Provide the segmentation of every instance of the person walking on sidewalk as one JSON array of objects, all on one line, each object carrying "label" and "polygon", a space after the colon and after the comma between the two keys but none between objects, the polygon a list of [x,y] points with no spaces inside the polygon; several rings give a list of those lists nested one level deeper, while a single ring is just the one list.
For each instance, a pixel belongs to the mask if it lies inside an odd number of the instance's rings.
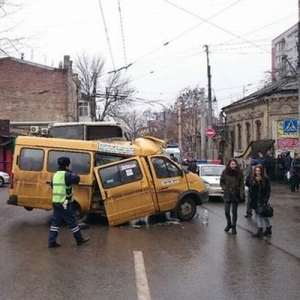
[{"label": "person walking on sidewalk", "polygon": [[[268,217],[264,217],[257,212],[258,207],[268,203],[270,197],[271,189],[269,179],[264,172],[264,167],[261,165],[257,165],[254,170],[253,175],[250,180],[249,185],[250,207],[254,209],[256,212],[257,232],[252,234],[252,237],[259,238],[264,236],[268,236],[272,235],[271,225]],[[264,232],[263,231],[264,225],[266,228]]]},{"label": "person walking on sidewalk", "polygon": [[[245,195],[244,178],[243,173],[238,164],[237,160],[234,158],[230,158],[226,166],[221,175],[220,182],[221,187],[224,192],[224,197],[223,195],[225,210],[225,214],[227,222],[227,225],[223,231],[227,232],[231,229],[232,234],[237,234],[236,227],[237,218],[238,204],[240,200],[245,199]],[[232,219],[230,210],[232,207]]]},{"label": "person walking on sidewalk", "polygon": [[72,172],[70,167],[71,163],[70,159],[67,157],[61,157],[57,159],[58,165],[58,171],[54,175],[51,184],[53,191],[53,195],[52,199],[53,203],[53,215],[50,227],[48,242],[48,247],[53,248],[62,246],[56,242],[62,220],[66,222],[74,237],[78,245],[88,242],[90,238],[83,238],[79,227],[76,220],[72,207],[73,196],[72,187],[73,184],[78,184],[80,180],[80,177]]}]

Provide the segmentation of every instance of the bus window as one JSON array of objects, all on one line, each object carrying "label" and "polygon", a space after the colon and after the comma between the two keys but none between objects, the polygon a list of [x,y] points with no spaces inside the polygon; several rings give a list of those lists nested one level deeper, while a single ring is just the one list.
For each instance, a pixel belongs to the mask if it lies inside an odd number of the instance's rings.
[{"label": "bus window", "polygon": [[55,123],[48,127],[48,137],[55,138],[73,139],[82,140],[99,140],[115,138],[128,139],[128,136],[124,130],[121,124],[117,122],[70,122],[66,123]]},{"label": "bus window", "polygon": [[62,151],[54,150],[50,150],[48,156],[48,161],[47,170],[51,172],[56,172],[58,167],[57,160],[59,157],[66,156],[70,158],[71,162],[72,171],[77,174],[89,174],[90,172],[91,158],[89,153],[73,152]]}]

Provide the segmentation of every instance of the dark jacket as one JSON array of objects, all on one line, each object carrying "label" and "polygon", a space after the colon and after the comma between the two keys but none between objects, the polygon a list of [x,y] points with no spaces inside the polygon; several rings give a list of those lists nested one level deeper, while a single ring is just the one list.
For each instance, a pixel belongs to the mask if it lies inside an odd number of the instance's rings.
[{"label": "dark jacket", "polygon": [[235,188],[239,189],[239,193],[240,199],[244,199],[245,197],[245,193],[244,178],[243,173],[241,170],[236,174],[231,176],[226,173],[226,169],[224,169],[221,175],[220,182],[220,184],[224,192],[224,200],[225,202],[230,201],[232,201],[233,195],[231,192],[232,189]]},{"label": "dark jacket", "polygon": [[291,175],[300,175],[300,159],[298,158],[296,158],[292,160],[291,167],[290,169]]},{"label": "dark jacket", "polygon": [[249,185],[249,187],[250,207],[256,210],[259,205],[264,205],[262,204],[267,203],[270,197],[271,188],[270,187],[270,183],[268,177],[266,177],[260,181],[256,181],[252,176],[252,178]]},{"label": "dark jacket", "polygon": [[187,170],[189,171],[197,174],[197,166],[196,161],[192,161],[188,163],[188,165]]}]

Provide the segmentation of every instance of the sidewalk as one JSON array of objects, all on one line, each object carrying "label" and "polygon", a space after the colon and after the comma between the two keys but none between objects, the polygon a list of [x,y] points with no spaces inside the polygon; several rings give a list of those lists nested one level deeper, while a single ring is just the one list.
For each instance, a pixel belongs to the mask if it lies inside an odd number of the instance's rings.
[{"label": "sidewalk", "polygon": [[[274,216],[271,220],[273,235],[269,238],[264,238],[267,240],[274,246],[291,255],[300,260],[300,190],[293,193],[291,193],[287,184],[271,183],[271,193],[270,202],[274,209]],[[252,219],[243,218],[244,220],[239,219],[239,224],[247,230],[253,231],[253,226],[255,223],[255,217],[250,218]],[[240,209],[246,209],[246,205],[244,207]]]}]

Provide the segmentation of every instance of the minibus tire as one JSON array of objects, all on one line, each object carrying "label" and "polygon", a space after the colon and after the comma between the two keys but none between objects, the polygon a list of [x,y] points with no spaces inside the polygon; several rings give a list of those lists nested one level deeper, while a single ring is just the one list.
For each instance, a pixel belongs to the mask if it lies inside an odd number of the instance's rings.
[{"label": "minibus tire", "polygon": [[80,223],[87,223],[89,219],[89,214],[87,213],[83,213],[79,204],[75,201],[73,201],[72,204],[72,208],[77,222]]},{"label": "minibus tire", "polygon": [[32,211],[34,209],[31,207],[24,206],[25,210],[30,211]]},{"label": "minibus tire", "polygon": [[178,219],[184,221],[188,221],[194,218],[195,214],[196,214],[197,208],[196,204],[193,198],[189,197],[184,197],[180,202],[176,210],[176,214]]},{"label": "minibus tire", "polygon": [[0,187],[4,184],[4,180],[1,176],[0,179]]}]

